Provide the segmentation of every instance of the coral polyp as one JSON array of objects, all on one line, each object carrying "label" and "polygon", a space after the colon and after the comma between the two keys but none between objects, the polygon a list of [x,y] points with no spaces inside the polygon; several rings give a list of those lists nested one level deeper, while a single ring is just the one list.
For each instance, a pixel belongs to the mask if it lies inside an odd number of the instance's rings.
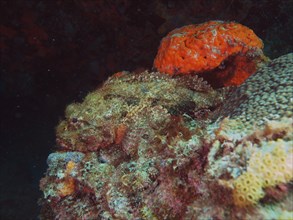
[{"label": "coral polyp", "polygon": [[280,140],[265,142],[261,150],[256,150],[251,156],[248,163],[247,171],[237,178],[234,182],[235,189],[234,190],[234,196],[235,204],[239,206],[246,206],[256,204],[259,200],[265,196],[265,192],[262,190],[268,187],[276,187],[278,184],[290,182],[293,178],[293,152],[291,148],[293,142],[289,141],[285,142],[286,141]]}]

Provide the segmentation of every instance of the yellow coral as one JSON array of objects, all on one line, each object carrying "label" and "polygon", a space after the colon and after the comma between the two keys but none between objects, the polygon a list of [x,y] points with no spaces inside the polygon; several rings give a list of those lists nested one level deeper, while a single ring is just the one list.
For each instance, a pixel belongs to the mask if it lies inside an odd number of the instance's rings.
[{"label": "yellow coral", "polygon": [[245,206],[249,205],[256,204],[258,200],[264,196],[264,192],[262,189],[262,185],[263,183],[260,177],[250,172],[243,173],[239,178],[238,177],[234,183],[235,190],[234,191],[233,196],[235,204],[239,206]]},{"label": "yellow coral", "polygon": [[279,139],[280,140],[266,142],[262,148],[253,153],[249,161],[247,171],[237,178],[234,182],[234,189],[233,193],[234,201],[237,206],[244,206],[256,204],[264,195],[263,188],[268,187],[273,187],[280,183],[284,183],[288,182],[293,179],[293,168],[292,157],[293,159],[292,143]]}]

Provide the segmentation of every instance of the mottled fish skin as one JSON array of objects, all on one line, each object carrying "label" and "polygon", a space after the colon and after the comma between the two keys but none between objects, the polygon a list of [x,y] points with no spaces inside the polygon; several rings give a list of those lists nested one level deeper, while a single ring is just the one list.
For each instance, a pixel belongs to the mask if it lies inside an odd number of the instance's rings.
[{"label": "mottled fish skin", "polygon": [[[138,74],[123,71],[117,77],[117,74],[107,80],[102,87],[91,93],[86,97],[83,103],[74,103],[68,106],[66,110],[65,119],[57,126],[57,140],[58,146],[63,149],[77,150],[81,152],[94,151],[115,145],[115,139],[118,127],[122,124],[129,128],[133,126],[133,117],[140,112],[144,112],[139,119],[147,118],[145,110],[153,108],[163,109],[173,116],[185,114],[200,121],[205,121],[217,107],[221,104],[224,99],[225,93],[221,90],[213,90],[211,86],[201,78],[197,76],[183,76],[173,77],[157,72],[151,72],[145,71]],[[149,117],[154,117],[150,111]]]}]

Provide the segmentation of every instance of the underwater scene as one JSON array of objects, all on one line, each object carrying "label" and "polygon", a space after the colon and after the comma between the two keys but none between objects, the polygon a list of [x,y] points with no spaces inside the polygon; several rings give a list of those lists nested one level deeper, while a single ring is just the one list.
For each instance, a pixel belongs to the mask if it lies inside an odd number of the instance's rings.
[{"label": "underwater scene", "polygon": [[0,24],[1,73],[0,96],[2,101],[1,142],[1,165],[0,219],[81,220],[288,220],[293,220],[293,42],[292,37],[293,1],[241,0],[192,1],[158,0],[143,1],[125,0],[23,1],[1,1],[2,20]]}]

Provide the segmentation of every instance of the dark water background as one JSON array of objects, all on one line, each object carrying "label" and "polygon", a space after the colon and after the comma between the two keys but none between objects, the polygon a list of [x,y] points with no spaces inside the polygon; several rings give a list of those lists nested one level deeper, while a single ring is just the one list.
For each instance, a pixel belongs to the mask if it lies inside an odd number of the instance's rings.
[{"label": "dark water background", "polygon": [[266,55],[273,58],[293,51],[292,28],[293,0],[188,0],[184,1],[166,0],[114,0],[110,1],[102,0],[0,0],[0,105],[0,216],[0,220],[19,219],[36,219],[39,211],[37,201],[41,194],[38,188],[38,183],[46,169],[46,159],[49,153],[54,150],[55,142],[54,128],[62,118],[65,107],[71,102],[80,101],[90,91],[94,89],[110,75],[121,70],[138,71],[146,68],[150,70],[161,38],[174,28],[193,23],[199,23],[211,20],[234,20],[251,28],[264,42]]}]

